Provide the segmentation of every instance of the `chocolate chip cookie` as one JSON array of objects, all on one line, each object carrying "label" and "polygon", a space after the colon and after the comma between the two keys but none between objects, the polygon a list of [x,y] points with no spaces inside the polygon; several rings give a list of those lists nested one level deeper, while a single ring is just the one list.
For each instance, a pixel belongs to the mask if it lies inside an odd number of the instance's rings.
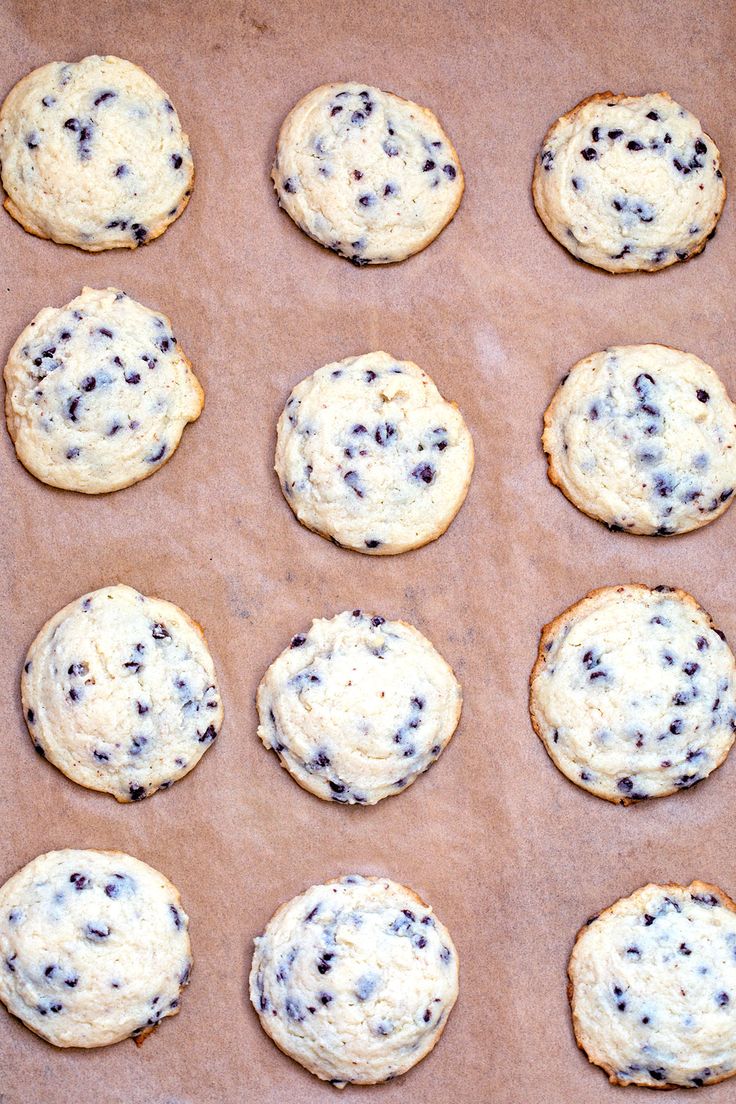
[{"label": "chocolate chip cookie", "polygon": [[250,997],[264,1030],[281,1050],[318,1077],[340,1088],[348,1084],[377,1084],[407,1072],[433,1049],[445,1026],[458,994],[458,957],[448,932],[424,902],[406,887],[384,878],[349,875],[323,885],[316,885],[280,907],[269,922],[263,935],[256,939],[250,979]]},{"label": "chocolate chip cookie", "polygon": [[543,446],[548,460],[548,476],[579,509],[616,530],[637,534],[664,535],[686,532],[701,527],[721,515],[731,504],[736,486],[736,409],[715,371],[697,357],[665,346],[652,344],[614,347],[589,356],[577,363],[562,381],[544,416]]},{"label": "chocolate chip cookie", "polygon": [[357,265],[397,262],[423,249],[435,239],[455,214],[464,191],[464,177],[456,151],[435,115],[430,110],[374,87],[353,82],[322,85],[298,101],[281,126],[272,176],[280,205],[309,236]]},{"label": "chocolate chip cookie", "polygon": [[6,209],[29,233],[93,252],[113,248],[134,248],[159,236],[185,209],[193,186],[194,170],[189,142],[172,103],[155,81],[138,66],[117,57],[91,55],[76,63],[53,62],[34,70],[16,84],[0,108],[0,157]]},{"label": "chocolate chip cookie", "polygon": [[736,1072],[736,906],[722,890],[696,880],[688,886],[648,884],[589,920],[579,933],[569,964],[569,989],[576,1040],[591,1062],[602,1067],[615,1085],[643,1085],[650,1088],[699,1087],[725,1080]]},{"label": "chocolate chip cookie", "polygon": [[192,963],[187,917],[175,887],[158,871],[121,851],[63,850],[42,854],[22,868],[0,888],[0,1001],[31,1030],[57,1047],[91,1048],[112,1044],[130,1036],[139,1039],[151,1032],[164,1018],[178,1014],[181,988],[188,984]]},{"label": "chocolate chip cookie", "polygon": [[704,779],[724,761],[734,741],[736,726],[736,662],[724,636],[694,599],[682,590],[636,584],[597,589],[568,609],[544,628],[531,678],[530,710],[533,727],[556,766],[575,784],[608,801],[624,804],[679,792]]},{"label": "chocolate chip cookie", "polygon": [[171,784],[192,770],[219,733],[224,715],[213,663],[200,627],[174,604],[145,596],[128,586],[117,585],[91,592],[64,607],[44,625],[28,651],[21,678],[22,703],[27,726],[36,751],[74,781],[87,788],[110,793],[120,802],[138,801]]},{"label": "chocolate chip cookie", "polygon": [[443,398],[429,376],[413,362],[396,360],[384,351],[353,357],[322,367],[295,387],[279,420],[275,467],[287,501],[301,523],[344,547],[372,555],[390,555],[417,548],[439,537],[453,520],[467,494],[474,463],[472,438],[457,407]]},{"label": "chocolate chip cookie", "polygon": [[461,689],[450,667],[423,635],[408,624],[357,610],[328,619],[316,619],[308,632],[294,635],[288,648],[270,665],[258,689],[259,735],[265,747],[275,751],[282,764],[302,787],[327,801],[375,805],[381,799],[404,790],[437,759],[455,731],[461,711]]},{"label": "chocolate chip cookie", "polygon": [[205,395],[165,316],[144,307],[118,289],[97,290],[88,288],[63,308],[44,308],[19,336],[10,353],[5,369],[7,425],[19,459],[30,473],[51,486],[94,495],[124,488],[153,474],[170,459],[178,445],[185,426],[200,416]]},{"label": "chocolate chip cookie", "polygon": [[532,193],[537,212],[550,233],[576,257],[611,273],[658,270],[699,253],[713,233],[725,201],[726,189],[716,143],[703,130],[699,121],[664,92],[630,97],[606,92],[590,96],[556,121],[547,132],[536,160]]}]

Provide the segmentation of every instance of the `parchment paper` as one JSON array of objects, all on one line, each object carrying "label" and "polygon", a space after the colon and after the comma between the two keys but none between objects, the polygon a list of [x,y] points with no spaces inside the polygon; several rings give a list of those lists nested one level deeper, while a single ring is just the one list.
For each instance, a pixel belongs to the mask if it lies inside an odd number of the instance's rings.
[{"label": "parchment paper", "polygon": [[[150,479],[114,495],[90,497],[50,489],[26,473],[0,430],[0,536],[3,572],[0,618],[0,882],[41,851],[68,846],[123,849],[159,868],[179,886],[190,920],[196,967],[181,1010],[138,1049],[130,1042],[92,1052],[55,1050],[2,1012],[0,1019],[1,1104],[270,1104],[337,1101],[336,1093],[280,1054],[262,1032],[245,995],[252,940],[279,904],[312,883],[349,871],[385,873],[425,895],[455,937],[461,958],[461,996],[436,1051],[401,1081],[371,1089],[347,1088],[339,1099],[441,1104],[592,1104],[651,1100],[647,1090],[612,1088],[575,1048],[567,1010],[565,967],[576,931],[589,915],[650,880],[710,879],[736,894],[733,830],[736,755],[694,791],[626,809],[609,805],[573,787],[553,767],[527,721],[527,684],[541,625],[593,587],[637,580],[678,585],[694,593],[736,643],[735,587],[731,565],[736,509],[699,533],[661,540],[613,534],[580,514],[547,482],[540,444],[541,415],[560,377],[578,358],[612,343],[658,341],[691,350],[713,365],[736,396],[733,344],[734,216],[732,197],[704,255],[654,275],[610,276],[575,261],[543,230],[529,198],[533,156],[550,121],[591,92],[667,90],[696,114],[721,147],[726,177],[736,182],[733,6],[727,1],[499,2],[253,0],[220,2],[4,2],[0,11],[1,95],[29,70],[48,61],[109,52],[137,61],[168,91],[192,140],[197,177],[190,208],[160,240],[136,251],[91,255],[32,238],[0,212],[0,358],[41,307],[66,303],[85,285],[116,285],[168,315],[206,390],[207,406],[170,463]],[[126,806],[73,784],[34,754],[21,715],[17,685],[25,650],[44,620],[80,593],[119,580],[179,604],[204,626],[219,674],[227,715],[220,737],[191,775],[144,803]],[[466,504],[448,532],[429,548],[392,558],[359,557],[302,529],[283,500],[272,468],[276,419],[292,385],[327,361],[380,348],[417,361],[460,406],[474,434],[478,464]],[[301,790],[256,740],[255,688],[269,661],[313,618],[358,606],[411,621],[435,643],[464,683],[465,707],[459,731],[439,762],[406,793],[368,809],[331,806]],[[295,100],[318,83],[355,77],[434,107],[458,147],[468,187],[456,220],[427,251],[399,265],[357,269],[308,240],[277,207],[268,176],[278,126]],[[736,1081],[697,1092],[698,1101],[736,1101]]]}]

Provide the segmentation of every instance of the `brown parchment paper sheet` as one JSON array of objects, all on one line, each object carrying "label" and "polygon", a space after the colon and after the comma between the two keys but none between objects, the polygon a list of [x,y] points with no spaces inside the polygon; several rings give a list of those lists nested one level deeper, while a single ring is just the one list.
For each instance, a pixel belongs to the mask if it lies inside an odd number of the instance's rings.
[{"label": "brown parchment paper sheet", "polygon": [[[532,210],[530,180],[534,153],[550,121],[589,93],[665,89],[696,114],[720,146],[729,183],[736,187],[735,8],[728,2],[460,2],[267,0],[4,3],[0,8],[0,82],[3,96],[25,72],[48,61],[109,52],[137,61],[168,91],[192,140],[197,177],[190,208],[161,239],[137,251],[90,255],[33,238],[0,214],[0,359],[39,308],[67,303],[82,287],[116,285],[168,315],[207,392],[206,409],[166,468],[133,488],[97,498],[56,491],[36,481],[17,463],[7,433],[0,431],[0,881],[40,852],[67,846],[123,849],[161,869],[179,888],[190,917],[196,969],[180,1011],[138,1049],[130,1042],[91,1052],[55,1050],[0,1013],[0,1101],[4,1104],[224,1104],[336,1101],[335,1092],[280,1054],[262,1032],[245,996],[252,940],[281,902],[317,881],[350,871],[386,873],[424,895],[453,933],[461,958],[461,996],[437,1050],[401,1081],[371,1089],[347,1088],[340,1099],[423,1104],[585,1104],[652,1099],[646,1090],[612,1088],[574,1047],[565,992],[565,966],[577,928],[589,915],[649,880],[709,879],[736,893],[733,824],[736,752],[711,779],[687,793],[624,810],[574,788],[553,767],[527,721],[527,682],[542,624],[595,586],[637,580],[691,590],[736,642],[736,590],[731,566],[736,509],[701,532],[665,541],[610,533],[578,512],[547,481],[539,440],[542,413],[559,379],[578,358],[607,344],[658,341],[691,350],[713,365],[736,395],[733,355],[734,198],[703,256],[660,273],[612,277],[576,262],[547,234]],[[82,592],[118,580],[176,602],[203,624],[218,669],[227,715],[220,738],[189,777],[141,804],[126,806],[76,786],[34,754],[21,715],[17,685],[25,650],[44,620]],[[420,363],[462,408],[476,440],[477,468],[467,502],[449,531],[434,545],[396,558],[371,558],[340,550],[299,526],[282,498],[272,468],[276,419],[292,385],[325,362],[380,347]],[[464,683],[465,709],[457,735],[439,762],[406,793],[370,808],[331,807],[300,789],[256,740],[255,689],[269,661],[312,619],[358,606],[411,621],[435,643]],[[268,175],[278,126],[293,102],[316,84],[349,77],[373,83],[435,108],[457,147],[468,186],[457,218],[427,251],[399,265],[357,269],[313,243],[277,208]],[[736,1101],[736,1081],[697,1092],[699,1101]]]}]

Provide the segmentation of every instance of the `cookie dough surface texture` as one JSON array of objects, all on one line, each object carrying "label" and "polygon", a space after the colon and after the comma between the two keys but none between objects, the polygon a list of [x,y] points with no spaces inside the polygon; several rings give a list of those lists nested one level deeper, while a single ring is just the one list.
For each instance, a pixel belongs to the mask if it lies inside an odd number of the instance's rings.
[{"label": "cookie dough surface texture", "polygon": [[64,308],[44,308],[17,338],[5,367],[7,425],[21,463],[35,476],[51,486],[92,494],[115,491],[144,479],[166,463],[176,449],[186,424],[197,419],[202,409],[205,395],[175,337],[168,318],[148,309],[117,289],[97,290],[86,288]]},{"label": "cookie dough surface texture", "polygon": [[163,1019],[178,1013],[181,988],[188,983],[192,964],[187,918],[175,887],[158,871],[121,851],[61,850],[41,855],[21,869],[0,888],[0,998],[11,1013],[47,1041],[58,1047],[97,1047],[148,1034]]},{"label": "cookie dough surface texture", "polygon": [[695,881],[689,886],[651,884],[620,900],[593,919],[580,931],[569,965],[570,994],[576,1039],[592,1063],[601,1066],[614,1084],[647,1086],[653,1088],[698,1087],[724,1080],[736,1073],[736,906],[719,888]]},{"label": "cookie dough surface texture", "polygon": [[715,371],[695,356],[662,345],[619,346],[590,355],[576,364],[560,386],[545,415],[543,444],[548,460],[548,476],[580,510],[615,529],[638,534],[663,535],[690,531],[715,519],[730,506],[736,485],[736,409]]},{"label": "cookie dough surface texture", "polygon": [[551,125],[537,157],[533,181],[533,195],[537,212],[550,233],[577,258],[613,273],[637,270],[657,270],[699,253],[713,233],[725,201],[726,187],[720,168],[720,154],[712,138],[704,133],[698,120],[664,93],[633,96],[599,93],[583,101]]},{"label": "cookie dough surface texture", "polygon": [[465,182],[456,151],[432,111],[374,87],[349,82],[319,86],[297,103],[281,126],[272,175],[280,205],[310,237],[357,264],[379,264],[403,260],[430,244],[452,218],[460,202]]},{"label": "cookie dough surface texture", "polygon": [[117,585],[92,592],[64,607],[43,626],[28,652],[21,679],[24,714],[35,749],[74,781],[90,789],[108,792],[121,802],[137,801],[169,786],[192,769],[218,734],[224,716],[213,663],[200,627],[174,604],[142,595],[128,586]]},{"label": "cookie dough surface texture", "polygon": [[385,797],[401,792],[438,758],[457,726],[461,708],[461,689],[450,667],[423,635],[412,626],[355,610],[327,619],[315,619],[308,633],[294,635],[290,645],[271,665],[258,688],[259,735],[265,747],[275,750],[282,764],[302,787],[326,800],[344,803],[374,804]]},{"label": "cookie dough surface texture", "polygon": [[28,74],[11,89],[0,110],[0,157],[6,209],[26,230],[38,236],[91,251],[115,248],[133,248],[162,234],[185,208],[193,185],[194,169],[189,143],[171,101],[150,76],[131,62],[112,56],[89,56],[77,63],[52,62]]},{"label": "cookie dough surface texture", "polygon": [[636,584],[598,589],[582,599],[544,628],[531,681],[530,710],[533,725],[555,765],[576,785],[612,802],[626,804],[641,799],[665,796],[687,788],[706,777],[724,761],[733,743],[736,724],[736,663],[724,636],[694,599],[683,591]]},{"label": "cookie dough surface texture", "polygon": [[474,462],[472,438],[457,407],[443,398],[428,375],[413,362],[396,360],[384,352],[369,353],[324,366],[295,386],[279,420],[275,466],[287,501],[301,523],[344,547],[369,554],[386,555],[417,548],[439,537],[451,523],[467,495]]},{"label": "cookie dough surface texture", "polygon": [[348,1084],[375,1084],[405,1073],[432,1050],[443,1030],[458,993],[458,959],[449,933],[431,911],[412,891],[387,879],[350,875],[323,885],[317,885],[285,904],[273,915],[263,935],[256,939],[250,979],[250,996],[264,1029],[281,1050],[317,1076],[341,1088]]}]

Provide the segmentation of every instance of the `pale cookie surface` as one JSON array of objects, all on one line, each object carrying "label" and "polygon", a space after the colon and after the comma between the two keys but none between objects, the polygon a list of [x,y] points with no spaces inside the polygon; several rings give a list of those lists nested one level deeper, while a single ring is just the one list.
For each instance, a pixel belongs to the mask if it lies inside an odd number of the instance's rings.
[{"label": "pale cookie surface", "polygon": [[144,307],[118,289],[97,290],[86,288],[64,308],[45,308],[18,336],[5,367],[7,425],[21,463],[35,476],[51,486],[92,494],[115,491],[144,479],[166,463],[176,449],[186,424],[197,419],[203,407],[204,393],[165,316]]},{"label": "pale cookie surface", "polygon": [[467,494],[474,463],[472,438],[457,407],[443,398],[428,375],[412,362],[395,360],[386,353],[377,351],[324,366],[295,386],[279,420],[275,467],[287,502],[303,524],[340,545],[368,554],[387,555],[417,548],[440,536],[451,523]]},{"label": "pale cookie surface", "polygon": [[113,248],[133,248],[160,235],[182,213],[191,192],[194,170],[188,139],[167,96],[150,76],[131,62],[112,56],[90,56],[77,63],[53,62],[31,72],[14,86],[0,109],[0,157],[6,209],[30,233],[92,252]]},{"label": "pale cookie surface", "polygon": [[350,875],[324,885],[316,885],[280,907],[269,922],[263,935],[256,939],[250,979],[250,996],[264,1029],[281,1050],[317,1076],[341,1088],[348,1084],[375,1084],[404,1073],[432,1051],[443,1030],[458,993],[458,959],[448,931],[414,892],[388,879]]},{"label": "pale cookie surface", "polygon": [[636,584],[595,590],[544,627],[531,680],[530,709],[533,726],[556,766],[576,785],[612,802],[623,803],[675,793],[705,778],[724,761],[733,743],[736,724],[736,663],[728,644],[707,613],[685,591]]},{"label": "pale cookie surface", "polygon": [[223,711],[213,663],[201,630],[177,605],[155,598],[149,598],[122,584],[94,591],[64,607],[44,625],[29,649],[21,679],[22,703],[28,728],[36,750],[74,781],[86,787],[112,794],[119,802],[137,801],[169,786],[191,770],[217,736],[222,723]]},{"label": "pale cookie surface", "polygon": [[316,619],[307,633],[294,635],[289,647],[271,664],[258,689],[259,736],[265,747],[275,751],[283,765],[301,786],[323,799],[344,803],[373,804],[406,788],[438,758],[457,726],[461,708],[461,689],[450,667],[423,635],[412,626],[355,610],[328,619]]},{"label": "pale cookie surface", "polygon": [[461,200],[465,181],[457,154],[435,115],[430,110],[369,85],[349,83],[324,85],[313,90],[295,105],[281,127],[272,175],[280,205],[309,236],[358,265],[400,261],[428,246],[452,218]]},{"label": "pale cookie surface", "polygon": [[615,529],[637,534],[662,535],[691,531],[715,519],[730,506],[736,484],[736,409],[715,371],[697,357],[665,346],[652,344],[616,347],[590,355],[576,364],[561,384],[545,414],[543,446],[548,459],[548,476],[580,510]]},{"label": "pale cookie surface", "polygon": [[736,1073],[736,906],[719,888],[696,881],[688,886],[650,884],[620,900],[590,921],[580,932],[569,963],[569,989],[576,1040],[591,1062],[604,1068],[612,1083],[664,1089],[677,1086],[694,1088],[724,1080]]},{"label": "pale cookie surface", "polygon": [[544,139],[535,167],[532,191],[537,212],[551,234],[577,258],[611,272],[660,269],[701,252],[714,230],[725,201],[725,183],[720,168],[720,154],[712,138],[704,133],[698,120],[664,93],[633,96],[599,93],[583,101],[553,124]]},{"label": "pale cookie surface", "polygon": [[163,1019],[178,1013],[181,988],[188,984],[192,962],[187,918],[175,887],[158,871],[121,851],[63,850],[42,854],[22,868],[0,888],[0,1001],[28,1027],[56,1047],[97,1047],[148,1034]]}]

